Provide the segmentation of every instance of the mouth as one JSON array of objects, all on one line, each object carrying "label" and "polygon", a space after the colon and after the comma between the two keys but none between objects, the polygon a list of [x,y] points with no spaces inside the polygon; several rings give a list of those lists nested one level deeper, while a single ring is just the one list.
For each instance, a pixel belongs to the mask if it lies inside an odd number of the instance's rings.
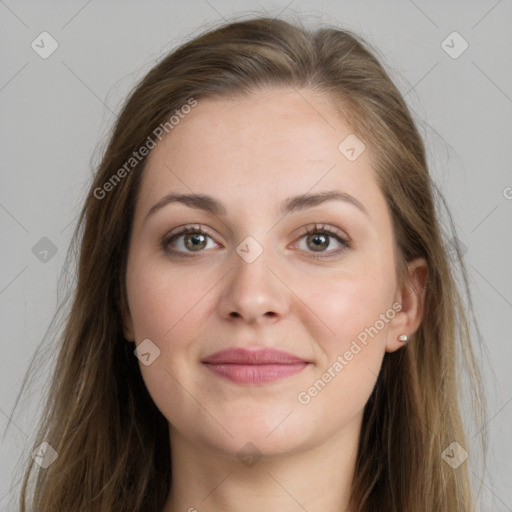
[{"label": "mouth", "polygon": [[272,349],[253,350],[239,349],[228,349],[214,354],[201,361],[207,368],[217,376],[238,384],[256,385],[274,382],[294,375],[304,370],[310,363],[292,354]]}]

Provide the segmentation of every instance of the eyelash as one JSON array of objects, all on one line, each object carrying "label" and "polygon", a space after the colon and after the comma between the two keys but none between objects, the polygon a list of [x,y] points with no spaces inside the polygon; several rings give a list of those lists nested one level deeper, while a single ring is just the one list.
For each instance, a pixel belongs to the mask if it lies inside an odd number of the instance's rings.
[{"label": "eyelash", "polygon": [[[336,239],[342,245],[337,249],[329,251],[327,256],[323,255],[325,253],[315,253],[311,250],[311,257],[317,259],[325,259],[334,257],[339,255],[352,247],[348,238],[342,236],[337,230],[326,225],[320,225],[314,224],[314,228],[307,228],[303,234],[299,238],[299,240],[311,234],[323,234]],[[162,247],[164,251],[175,257],[197,257],[190,251],[187,253],[170,248],[170,243],[182,236],[189,233],[202,234],[214,239],[203,226],[199,225],[188,226],[176,232],[167,234],[162,241]]]}]

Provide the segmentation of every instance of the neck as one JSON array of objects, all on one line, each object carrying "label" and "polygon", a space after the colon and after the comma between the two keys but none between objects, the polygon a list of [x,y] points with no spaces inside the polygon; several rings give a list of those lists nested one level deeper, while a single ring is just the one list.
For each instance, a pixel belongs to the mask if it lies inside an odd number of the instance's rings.
[{"label": "neck", "polygon": [[310,512],[330,511],[347,512],[356,458],[361,420],[359,416],[349,425],[321,443],[293,453],[272,458],[263,457],[254,463],[243,464],[234,454],[230,456],[192,443],[171,427],[170,432],[172,459],[172,489],[162,512],[237,512],[241,510],[248,512],[257,512],[264,510],[296,511],[301,508]]}]

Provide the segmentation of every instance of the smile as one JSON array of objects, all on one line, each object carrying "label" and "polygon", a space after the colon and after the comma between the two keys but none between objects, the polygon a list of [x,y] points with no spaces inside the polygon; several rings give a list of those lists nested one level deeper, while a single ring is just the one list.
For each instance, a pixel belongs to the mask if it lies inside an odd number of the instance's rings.
[{"label": "smile", "polygon": [[201,362],[216,375],[238,384],[255,385],[269,383],[300,373],[310,363],[293,354],[273,349],[250,350],[238,348],[233,348],[210,355]]}]

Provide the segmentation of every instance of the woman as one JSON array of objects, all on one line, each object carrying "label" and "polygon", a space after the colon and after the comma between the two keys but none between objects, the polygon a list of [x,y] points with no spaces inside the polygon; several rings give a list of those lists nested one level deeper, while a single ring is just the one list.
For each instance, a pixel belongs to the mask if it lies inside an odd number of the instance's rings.
[{"label": "woman", "polygon": [[[22,511],[131,511],[334,510],[342,512],[405,511],[469,511],[475,508],[468,477],[466,444],[458,403],[458,351],[462,351],[472,382],[478,382],[465,311],[447,260],[422,141],[401,95],[362,40],[347,31],[327,27],[313,32],[281,20],[260,18],[226,25],[206,33],[174,51],[151,70],[130,96],[120,115],[82,211],[76,237],[80,242],[78,280],[31,466],[26,472],[20,505]],[[27,501],[31,470],[37,470],[33,501]]]}]

